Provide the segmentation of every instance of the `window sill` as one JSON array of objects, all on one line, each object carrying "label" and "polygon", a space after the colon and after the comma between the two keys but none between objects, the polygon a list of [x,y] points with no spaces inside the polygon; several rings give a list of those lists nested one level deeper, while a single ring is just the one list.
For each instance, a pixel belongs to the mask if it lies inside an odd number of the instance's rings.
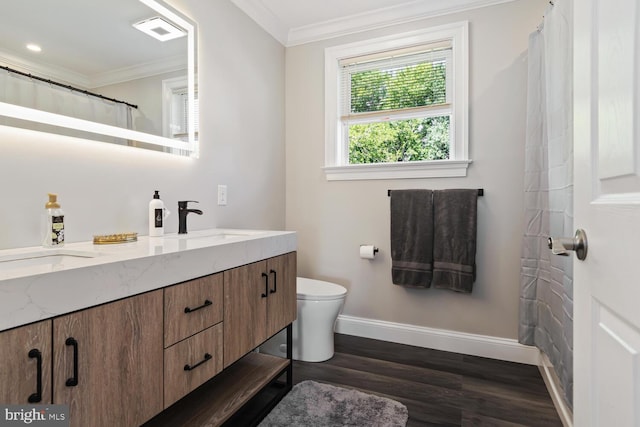
[{"label": "window sill", "polygon": [[362,164],[342,166],[327,166],[323,168],[327,181],[360,180],[393,179],[430,178],[463,177],[467,175],[467,169],[472,160],[438,160],[437,161],[407,162],[370,164]]}]

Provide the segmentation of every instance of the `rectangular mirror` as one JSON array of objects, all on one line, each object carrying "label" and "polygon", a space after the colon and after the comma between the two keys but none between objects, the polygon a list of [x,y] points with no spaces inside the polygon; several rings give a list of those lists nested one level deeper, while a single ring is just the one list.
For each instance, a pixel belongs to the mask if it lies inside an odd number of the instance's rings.
[{"label": "rectangular mirror", "polygon": [[[194,23],[160,0],[95,0],[88,2],[73,0],[22,0],[9,2],[0,15],[0,124],[195,157],[198,153],[197,129],[198,121],[196,74],[196,36]],[[133,26],[140,23],[142,30]]]}]

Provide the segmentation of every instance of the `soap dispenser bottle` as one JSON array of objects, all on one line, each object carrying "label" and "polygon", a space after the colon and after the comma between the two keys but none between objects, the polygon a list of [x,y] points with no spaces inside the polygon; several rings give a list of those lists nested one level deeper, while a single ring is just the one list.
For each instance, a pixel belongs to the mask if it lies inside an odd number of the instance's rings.
[{"label": "soap dispenser bottle", "polygon": [[164,204],[159,195],[159,191],[155,189],[155,195],[154,193],[153,198],[149,203],[149,237],[156,237],[163,236],[164,232],[164,218],[165,214],[164,210]]},{"label": "soap dispenser bottle", "polygon": [[48,247],[59,247],[64,245],[64,240],[65,236],[64,231],[64,213],[57,201],[57,195],[49,193],[48,196],[49,199],[45,206],[44,220],[43,221],[44,226],[43,235],[43,246]]}]

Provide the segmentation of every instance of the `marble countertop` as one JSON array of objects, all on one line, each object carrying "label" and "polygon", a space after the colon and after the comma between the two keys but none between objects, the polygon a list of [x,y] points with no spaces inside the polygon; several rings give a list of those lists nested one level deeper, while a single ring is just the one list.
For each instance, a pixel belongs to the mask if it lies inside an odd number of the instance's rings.
[{"label": "marble countertop", "polygon": [[[49,249],[38,247],[0,250],[0,331],[149,291],[297,250],[296,232],[282,231],[217,229],[210,229],[191,232],[186,235],[169,234],[162,237],[139,237],[136,242],[110,245],[94,245],[91,241],[66,244],[63,248]],[[24,258],[18,262],[7,259]]]}]

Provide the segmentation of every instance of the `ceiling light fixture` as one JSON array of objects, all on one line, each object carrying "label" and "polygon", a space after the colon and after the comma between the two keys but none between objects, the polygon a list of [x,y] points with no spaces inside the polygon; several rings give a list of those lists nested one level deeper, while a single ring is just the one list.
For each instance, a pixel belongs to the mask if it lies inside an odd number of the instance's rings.
[{"label": "ceiling light fixture", "polygon": [[35,52],[41,52],[42,50],[42,49],[39,45],[31,43],[29,44],[27,44],[26,47],[29,50]]},{"label": "ceiling light fixture", "polygon": [[165,41],[185,36],[187,32],[168,22],[160,17],[153,17],[133,24],[133,27],[161,41]]}]

